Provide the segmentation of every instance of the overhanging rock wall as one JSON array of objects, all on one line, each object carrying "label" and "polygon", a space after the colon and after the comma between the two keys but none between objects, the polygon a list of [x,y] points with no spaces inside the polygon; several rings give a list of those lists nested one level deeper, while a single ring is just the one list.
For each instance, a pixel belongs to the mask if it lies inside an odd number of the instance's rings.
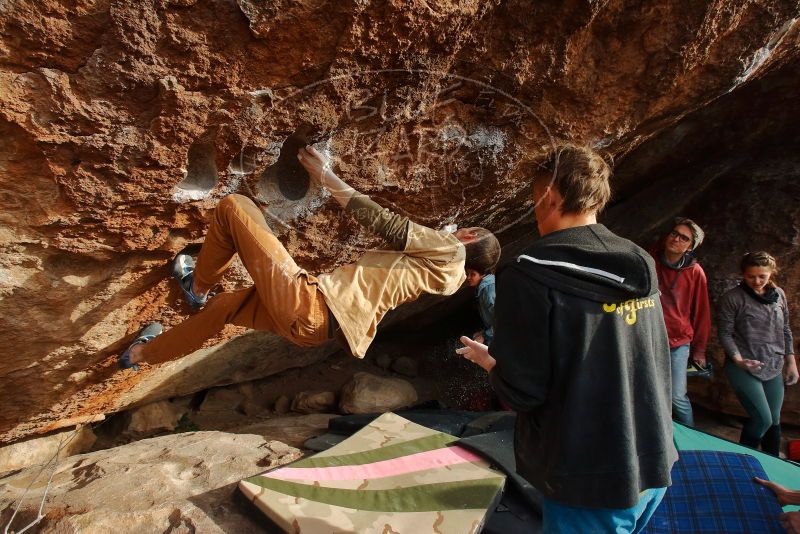
[{"label": "overhanging rock wall", "polygon": [[[481,224],[499,231],[524,218],[530,207],[525,178],[515,165],[524,154],[540,154],[556,139],[567,139],[624,154],[693,111],[797,54],[797,7],[785,1],[743,2],[651,1],[623,8],[623,2],[568,2],[282,1],[268,3],[245,0],[74,1],[26,0],[0,5],[0,325],[5,339],[0,350],[0,440],[11,440],[45,428],[59,418],[84,417],[150,398],[124,395],[140,380],[177,381],[169,365],[134,377],[115,375],[113,358],[145,321],[159,319],[170,326],[187,314],[168,278],[168,261],[179,249],[202,238],[205,215],[223,195],[239,191],[260,201],[273,227],[301,266],[317,273],[353,259],[376,240],[362,234],[319,190],[307,190],[286,172],[297,139],[320,140],[339,162],[340,173],[356,187],[425,224]],[[195,372],[188,387],[200,389],[216,383],[216,377]],[[228,289],[248,281],[239,267],[226,282]],[[262,344],[266,351],[293,351],[272,338]]]}]

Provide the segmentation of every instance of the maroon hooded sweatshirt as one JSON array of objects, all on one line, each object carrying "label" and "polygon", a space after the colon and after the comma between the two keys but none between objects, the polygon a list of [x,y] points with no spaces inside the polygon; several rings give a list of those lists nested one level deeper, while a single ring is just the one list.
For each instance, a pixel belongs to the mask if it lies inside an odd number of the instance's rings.
[{"label": "maroon hooded sweatshirt", "polygon": [[665,264],[663,256],[663,243],[650,252],[655,260],[664,318],[671,349],[690,343],[690,358],[695,359],[705,359],[705,353],[710,332],[710,308],[706,276],[703,269],[693,256],[687,255],[681,261],[678,268],[673,268]]}]

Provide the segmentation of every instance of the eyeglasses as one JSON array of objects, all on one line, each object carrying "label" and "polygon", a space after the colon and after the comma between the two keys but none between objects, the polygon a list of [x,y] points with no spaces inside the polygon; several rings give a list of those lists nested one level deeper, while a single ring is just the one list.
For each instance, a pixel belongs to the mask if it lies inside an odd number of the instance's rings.
[{"label": "eyeglasses", "polygon": [[692,239],[692,238],[674,230],[672,230],[669,235],[673,238],[675,238],[679,240],[684,243],[691,243]]}]

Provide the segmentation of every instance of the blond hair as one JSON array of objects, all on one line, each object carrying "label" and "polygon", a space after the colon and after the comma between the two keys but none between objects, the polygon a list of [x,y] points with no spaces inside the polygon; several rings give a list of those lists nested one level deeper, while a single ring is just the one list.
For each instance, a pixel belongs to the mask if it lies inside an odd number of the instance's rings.
[{"label": "blond hair", "polygon": [[611,198],[611,191],[609,181],[611,170],[609,163],[598,153],[589,147],[568,144],[563,144],[550,151],[540,168],[548,174],[553,184],[560,194],[563,200],[561,208],[562,213],[577,213],[598,212],[602,210]]}]

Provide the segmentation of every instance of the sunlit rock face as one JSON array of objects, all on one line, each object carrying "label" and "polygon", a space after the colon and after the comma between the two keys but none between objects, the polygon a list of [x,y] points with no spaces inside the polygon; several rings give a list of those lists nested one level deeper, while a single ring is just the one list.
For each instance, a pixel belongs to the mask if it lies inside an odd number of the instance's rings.
[{"label": "sunlit rock face", "polygon": [[[0,352],[0,440],[7,441],[52,427],[54,420],[72,422],[159,398],[174,390],[186,391],[275,372],[276,366],[250,364],[238,370],[239,354],[231,348],[223,379],[198,367],[188,382],[175,370],[200,362],[145,369],[138,375],[114,373],[114,358],[144,322],[159,319],[169,327],[187,314],[169,277],[168,261],[179,250],[202,239],[206,216],[222,196],[237,191],[259,201],[271,225],[301,266],[313,272],[329,270],[378,244],[293,168],[293,152],[304,142],[316,142],[334,157],[342,177],[387,205],[428,225],[479,224],[500,231],[528,218],[527,179],[516,164],[525,155],[539,155],[557,139],[589,144],[619,156],[637,148],[685,116],[730,92],[734,95],[786,58],[796,56],[797,8],[781,0],[743,4],[689,1],[654,1],[624,10],[622,2],[475,2],[170,1],[22,1],[0,6],[0,295],[3,342]],[[264,359],[279,353],[288,366],[326,355],[296,350],[267,334],[258,339]],[[654,180],[648,173],[632,173],[621,190],[634,192]],[[240,265],[224,283],[227,289],[249,282]],[[242,332],[234,329],[222,333],[223,340]],[[143,380],[154,387],[135,388]]]}]

